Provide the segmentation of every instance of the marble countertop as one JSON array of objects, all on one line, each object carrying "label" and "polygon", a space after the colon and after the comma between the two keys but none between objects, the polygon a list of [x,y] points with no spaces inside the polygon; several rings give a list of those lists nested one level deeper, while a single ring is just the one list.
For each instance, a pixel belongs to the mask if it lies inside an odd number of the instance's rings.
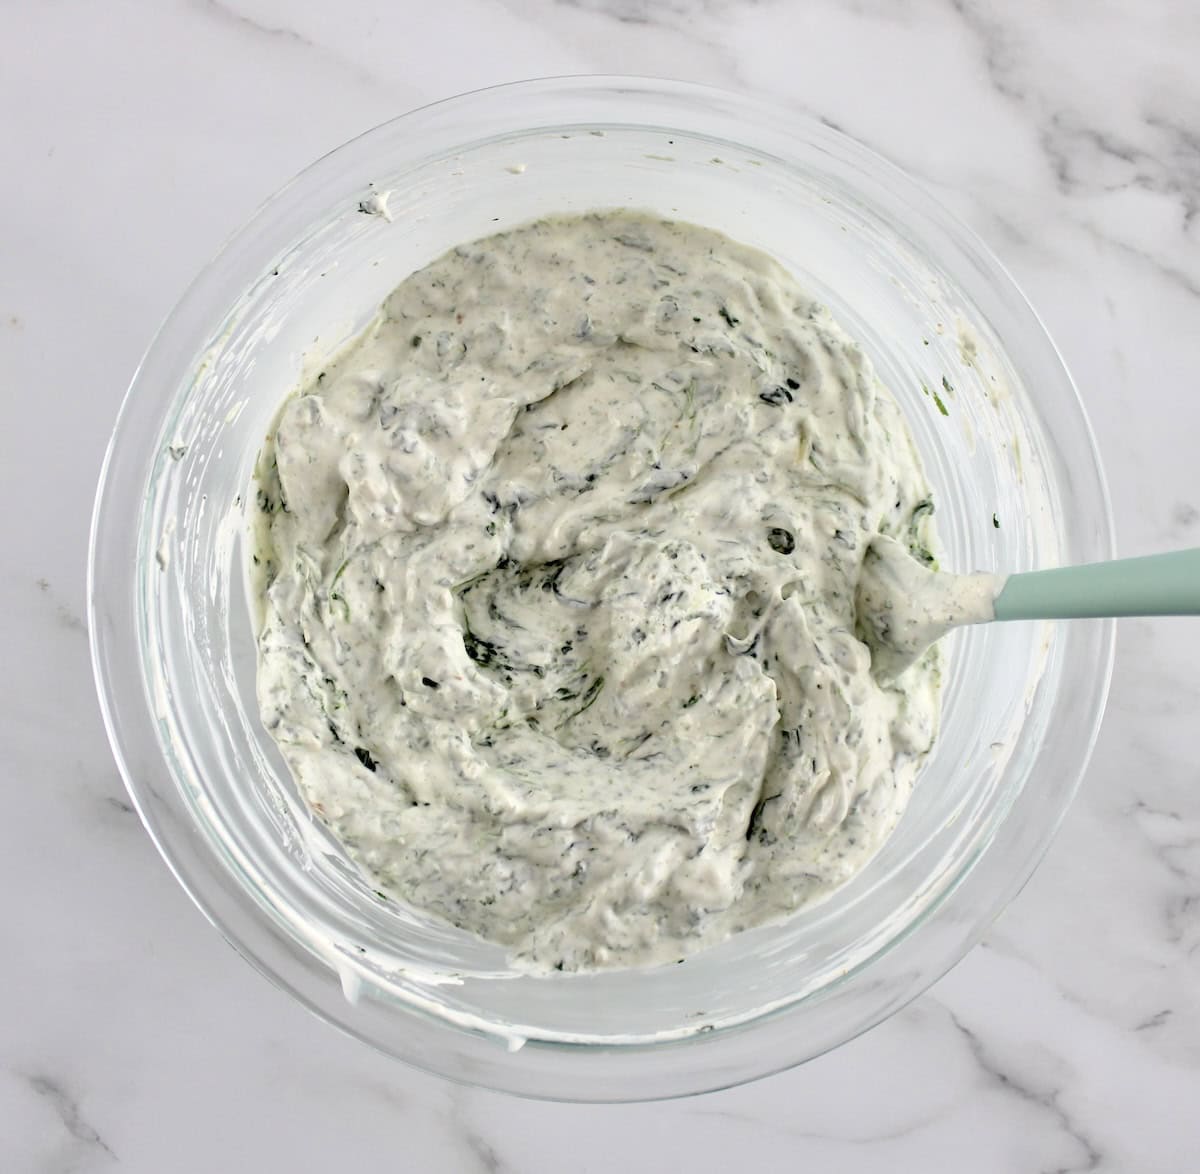
[{"label": "marble countertop", "polygon": [[757,1171],[1184,1171],[1196,1168],[1200,1141],[1200,755],[1188,725],[1200,708],[1200,621],[1122,622],[1111,706],[1081,794],[1040,871],[975,951],[922,999],[865,1037],[806,1067],[738,1090],[664,1105],[593,1108],[528,1103],[451,1085],[387,1061],[319,1023],[263,981],[222,942],[172,880],[128,804],[98,719],[83,619],[85,551],[92,493],[110,425],[128,379],[159,320],[220,241],[293,172],[358,131],[434,97],[523,76],[579,72],[662,73],[770,95],[846,130],[920,176],[989,240],[1038,306],[1080,384],[1107,464],[1123,553],[1200,543],[1200,130],[1200,8],[1186,0],[990,0],[470,0],[444,4],[259,0],[65,1],[0,9],[0,154],[7,176],[0,188],[0,493],[6,554],[0,574],[3,819],[0,823],[0,942],[0,1170],[11,1171],[411,1170],[500,1172],[720,1170],[732,1163]]}]

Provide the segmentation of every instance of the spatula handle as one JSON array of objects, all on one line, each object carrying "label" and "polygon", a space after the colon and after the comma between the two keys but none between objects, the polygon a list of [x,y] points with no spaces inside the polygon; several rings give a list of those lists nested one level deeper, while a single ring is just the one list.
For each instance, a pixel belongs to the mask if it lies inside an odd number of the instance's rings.
[{"label": "spatula handle", "polygon": [[995,619],[1003,620],[1200,614],[1200,548],[1156,555],[1011,575],[995,600]]}]

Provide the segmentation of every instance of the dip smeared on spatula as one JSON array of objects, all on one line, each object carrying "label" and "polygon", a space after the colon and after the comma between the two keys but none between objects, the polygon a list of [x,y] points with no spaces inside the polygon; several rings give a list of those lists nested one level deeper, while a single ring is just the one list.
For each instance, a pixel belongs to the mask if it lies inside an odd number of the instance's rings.
[{"label": "dip smeared on spatula", "polygon": [[907,547],[892,538],[881,535],[874,538],[865,555],[856,596],[859,636],[871,649],[872,673],[879,682],[893,681],[954,627],[989,622],[995,618],[995,601],[1005,582],[1005,577],[982,573],[962,575],[936,571],[913,556]]},{"label": "dip smeared on spatula", "polygon": [[921,563],[893,538],[875,536],[865,555],[856,594],[856,632],[871,651],[871,675],[883,686],[893,681],[921,659],[923,653],[954,627],[994,621],[1038,620],[1200,614],[1200,548],[1146,556],[996,576],[982,573],[957,575],[939,572]]}]

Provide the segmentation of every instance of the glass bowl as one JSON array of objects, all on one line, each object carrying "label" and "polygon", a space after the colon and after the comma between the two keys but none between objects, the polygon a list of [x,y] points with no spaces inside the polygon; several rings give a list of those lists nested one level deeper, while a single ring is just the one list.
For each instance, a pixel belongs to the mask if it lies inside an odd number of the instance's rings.
[{"label": "glass bowl", "polygon": [[703,87],[655,80],[593,77],[525,82],[454,98],[386,123],[318,161],[268,202],[198,277],[155,337],[124,400],[101,475],[92,530],[88,592],[93,661],[110,740],[135,805],[176,877],[219,930],[258,969],[321,1016],[387,1053],[448,1077],[532,1096],[595,1101],[651,1099],[725,1087],[806,1061],[874,1025],[928,987],[968,950],[1031,874],[1072,798],[1097,733],[1112,664],[1112,623],[994,625],[966,630],[948,640],[942,731],[901,825],[865,871],[823,903],[670,967],[577,976],[528,977],[509,968],[501,950],[378,897],[306,810],[256,714],[254,642],[241,562],[243,507],[256,454],[280,401],[305,373],[355,335],[396,283],[450,246],[550,212],[631,206],[713,227],[777,256],[860,342],[904,409],[934,485],[944,567],[1011,572],[1112,556],[1112,528],[1103,477],[1085,413],[1063,363],[1032,309],[984,246],[911,179],[846,137],[771,105]]}]

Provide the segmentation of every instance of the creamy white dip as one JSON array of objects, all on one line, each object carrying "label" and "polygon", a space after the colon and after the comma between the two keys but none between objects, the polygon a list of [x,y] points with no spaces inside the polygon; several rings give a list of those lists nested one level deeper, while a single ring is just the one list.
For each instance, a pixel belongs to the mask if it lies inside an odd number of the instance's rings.
[{"label": "creamy white dip", "polygon": [[457,248],[402,282],[363,337],[283,406],[259,462],[253,556],[261,592],[258,686],[261,714],[311,808],[382,891],[507,948],[516,964],[541,971],[671,962],[738,931],[786,916],[842,884],[864,865],[899,819],[938,727],[939,671],[935,652],[881,684],[856,615],[856,591],[868,545],[889,535],[929,563],[931,494],[903,417],[859,348],[774,260],[710,230],[624,211],[548,219]]}]

